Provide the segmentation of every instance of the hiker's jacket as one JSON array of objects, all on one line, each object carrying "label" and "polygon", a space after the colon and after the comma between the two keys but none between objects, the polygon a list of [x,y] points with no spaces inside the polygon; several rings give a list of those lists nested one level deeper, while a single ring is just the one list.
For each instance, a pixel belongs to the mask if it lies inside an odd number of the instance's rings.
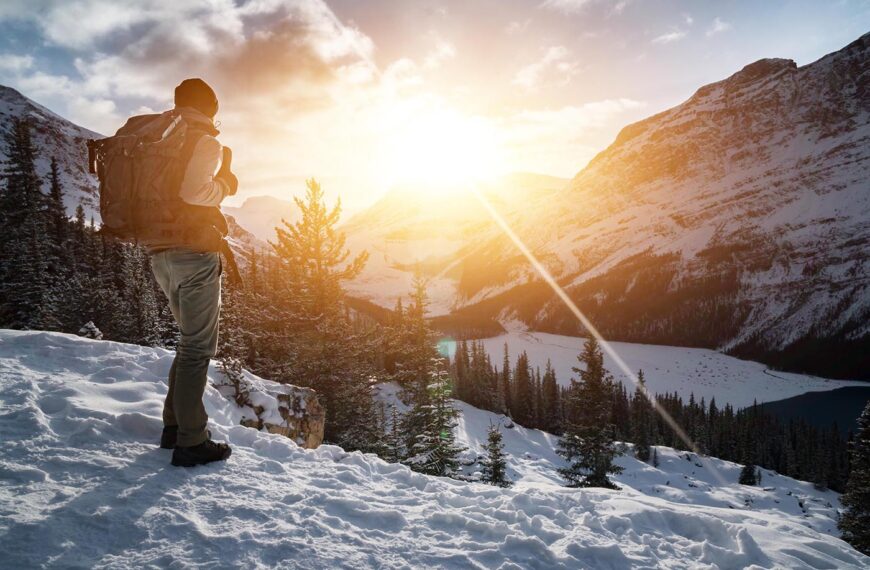
[{"label": "hiker's jacket", "polygon": [[[224,180],[215,177],[222,166],[223,148],[214,135],[206,133],[200,137],[194,148],[180,187],[179,197],[190,205],[218,207],[223,199],[231,192],[229,185]],[[215,132],[213,121],[207,116],[195,109],[188,107],[178,108],[186,122],[191,124],[201,126],[207,131]]]}]

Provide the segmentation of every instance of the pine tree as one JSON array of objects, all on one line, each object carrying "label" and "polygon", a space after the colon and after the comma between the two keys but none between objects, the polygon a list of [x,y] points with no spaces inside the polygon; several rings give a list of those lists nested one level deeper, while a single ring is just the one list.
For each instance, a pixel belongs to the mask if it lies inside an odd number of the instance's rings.
[{"label": "pine tree", "polygon": [[380,452],[383,439],[383,426],[371,392],[376,378],[374,364],[378,340],[363,327],[349,318],[344,301],[343,282],[357,276],[362,270],[367,259],[366,251],[352,258],[345,246],[345,234],[337,229],[341,211],[340,201],[331,209],[326,206],[320,185],[313,179],[307,181],[306,200],[295,198],[302,215],[294,225],[285,221],[282,228],[277,228],[277,241],[272,243],[279,264],[265,286],[276,298],[280,311],[276,341],[285,347],[276,354],[280,362],[275,371],[279,379],[314,388],[321,395],[326,407],[325,440],[352,450]]},{"label": "pine tree", "polygon": [[514,420],[521,425],[528,427],[532,427],[533,417],[533,405],[534,399],[532,383],[532,377],[527,354],[524,352],[518,356],[517,363],[513,376],[513,381],[514,393],[512,398],[513,406],[511,415]]},{"label": "pine tree", "polygon": [[503,440],[501,432],[497,425],[490,424],[487,436],[487,443],[485,447],[487,455],[482,461],[482,476],[481,481],[495,486],[504,487],[509,487],[512,483],[507,479],[506,472],[507,465],[504,450]]},{"label": "pine tree", "polygon": [[276,228],[277,240],[271,244],[283,264],[287,287],[301,314],[315,320],[326,313],[338,311],[343,297],[341,282],[355,278],[362,270],[369,255],[365,251],[350,259],[350,252],[345,247],[346,238],[344,233],[336,229],[340,218],[341,208],[340,199],[332,209],[327,209],[320,184],[312,178],[307,183],[306,200],[294,197],[301,214],[299,221],[293,224],[283,221],[283,227]]},{"label": "pine tree", "polygon": [[612,379],[603,365],[603,356],[596,340],[590,337],[585,343],[583,352],[578,356],[578,360],[585,365],[585,369],[573,368],[574,372],[580,374],[580,382],[572,380],[569,405],[570,415],[559,443],[558,452],[569,464],[558,472],[567,480],[569,487],[594,487],[617,488],[609,479],[607,475],[620,473],[623,469],[613,464],[613,460],[619,454],[612,437],[614,428],[610,421],[610,408],[613,389]]},{"label": "pine tree", "polygon": [[739,477],[739,484],[745,485],[754,486],[758,484],[758,478],[757,467],[752,464],[745,464],[741,470]]},{"label": "pine tree", "polygon": [[453,476],[457,475],[459,465],[458,456],[464,449],[456,444],[454,431],[459,413],[453,406],[450,397],[450,389],[446,372],[440,370],[431,372],[428,388],[428,403],[424,404],[417,402],[407,416],[421,420],[424,428],[416,434],[412,443],[409,447],[409,457],[404,462],[416,471],[432,475],[445,476]]},{"label": "pine tree", "polygon": [[845,493],[841,496],[841,503],[844,508],[838,526],[842,533],[842,538],[862,553],[870,555],[870,402],[869,400],[858,420],[858,429],[853,438],[850,451],[851,470],[846,487]]},{"label": "pine tree", "polygon": [[635,445],[635,456],[640,460],[645,462],[650,459],[651,429],[651,415],[652,409],[646,395],[646,386],[643,372],[641,369],[638,373],[638,385],[636,388],[632,403],[632,440]]},{"label": "pine tree", "polygon": [[393,463],[401,463],[405,458],[405,449],[401,431],[402,427],[402,421],[396,405],[390,405],[389,419],[387,421],[387,428],[385,431],[385,440],[384,451],[382,458],[386,461]]},{"label": "pine tree", "polygon": [[44,312],[50,285],[48,270],[48,245],[45,238],[46,230],[46,200],[41,191],[41,183],[35,168],[36,150],[31,139],[31,126],[28,119],[13,118],[11,128],[5,138],[8,157],[3,166],[2,178],[3,186],[0,196],[0,226],[3,230],[0,234],[0,325],[13,328],[44,328],[47,320]]},{"label": "pine tree", "polygon": [[500,412],[509,415],[512,413],[513,405],[513,400],[512,395],[513,391],[511,375],[511,369],[508,344],[504,342],[503,351],[503,358],[502,371],[500,379],[499,392],[500,397],[503,402],[503,406]]},{"label": "pine tree", "polygon": [[63,200],[63,192],[60,180],[60,175],[57,161],[53,156],[50,165],[50,171],[49,175],[50,189],[48,199],[48,208],[47,210],[52,238],[54,243],[61,252],[66,239],[69,222]]},{"label": "pine tree", "polygon": [[550,360],[548,358],[542,382],[542,429],[554,433],[560,433],[560,406],[559,397],[560,393],[555,371],[552,367]]}]

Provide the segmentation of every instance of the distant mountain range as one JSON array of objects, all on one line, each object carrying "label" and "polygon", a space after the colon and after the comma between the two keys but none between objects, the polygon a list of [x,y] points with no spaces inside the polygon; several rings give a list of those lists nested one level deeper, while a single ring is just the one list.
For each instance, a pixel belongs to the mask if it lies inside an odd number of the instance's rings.
[{"label": "distant mountain range", "polygon": [[[782,367],[846,377],[870,377],[870,39],[869,33],[837,52],[801,68],[788,59],[764,59],[749,65],[725,80],[701,88],[685,103],[624,128],[611,146],[599,154],[566,187],[550,192],[528,192],[520,202],[496,208],[607,338],[636,342],[713,347]],[[434,284],[439,326],[460,335],[500,330],[499,321],[520,320],[533,330],[582,335],[581,327],[497,226],[483,221],[470,222],[467,208],[475,208],[472,197],[454,197],[437,211],[420,207],[407,216],[381,204],[348,223],[349,243],[375,250],[388,271],[407,273],[415,261],[428,271]],[[385,283],[368,275],[355,291],[383,304]]]}]

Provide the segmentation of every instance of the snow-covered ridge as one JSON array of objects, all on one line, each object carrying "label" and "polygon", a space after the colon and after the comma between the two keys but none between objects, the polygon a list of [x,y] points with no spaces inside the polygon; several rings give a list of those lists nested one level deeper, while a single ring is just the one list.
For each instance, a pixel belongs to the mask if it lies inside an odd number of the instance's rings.
[{"label": "snow-covered ridge", "polygon": [[[789,505],[768,509],[752,490],[754,510],[690,504],[691,487],[673,484],[673,494],[645,495],[642,485],[621,491],[565,489],[546,481],[528,481],[508,490],[414,474],[405,467],[330,446],[305,451],[286,438],[238,426],[240,410],[210,387],[205,398],[215,438],[230,441],[235,451],[228,463],[187,470],[169,467],[169,452],[156,447],[161,425],[159,417],[171,353],[161,350],[86,339],[55,333],[0,331],[0,566],[13,568],[45,566],[100,567],[188,566],[336,568],[680,568],[715,567],[861,568],[870,562],[840,540],[813,528],[822,521],[823,506],[809,505],[809,518],[788,514]],[[674,456],[673,462],[686,464],[671,476],[691,470],[690,462]],[[766,480],[767,484],[801,486],[796,482]],[[646,485],[656,480],[636,472]],[[629,472],[619,481],[630,488]]]},{"label": "snow-covered ridge", "polygon": [[53,156],[57,161],[65,194],[65,205],[69,214],[73,215],[78,204],[82,202],[87,218],[94,216],[99,223],[97,184],[95,177],[88,173],[86,140],[104,136],[76,125],[26,97],[14,89],[0,85],[0,161],[6,160],[7,154],[4,138],[7,132],[12,128],[12,117],[29,117],[33,126],[33,141],[37,149],[37,170],[47,189],[50,161]]}]

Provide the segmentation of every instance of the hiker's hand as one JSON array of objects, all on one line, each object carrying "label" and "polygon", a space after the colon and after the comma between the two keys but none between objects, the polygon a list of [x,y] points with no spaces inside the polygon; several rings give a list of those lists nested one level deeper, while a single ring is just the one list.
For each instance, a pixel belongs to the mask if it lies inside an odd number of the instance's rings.
[{"label": "hiker's hand", "polygon": [[232,156],[232,152],[231,148],[227,146],[223,146],[222,149],[223,154],[222,159],[222,165],[221,170],[226,169],[228,172],[231,168]]},{"label": "hiker's hand", "polygon": [[238,188],[238,178],[231,172],[232,152],[229,147],[224,146],[222,150],[223,154],[221,167],[215,177],[222,179],[227,185],[229,189],[228,195],[235,195]]}]

